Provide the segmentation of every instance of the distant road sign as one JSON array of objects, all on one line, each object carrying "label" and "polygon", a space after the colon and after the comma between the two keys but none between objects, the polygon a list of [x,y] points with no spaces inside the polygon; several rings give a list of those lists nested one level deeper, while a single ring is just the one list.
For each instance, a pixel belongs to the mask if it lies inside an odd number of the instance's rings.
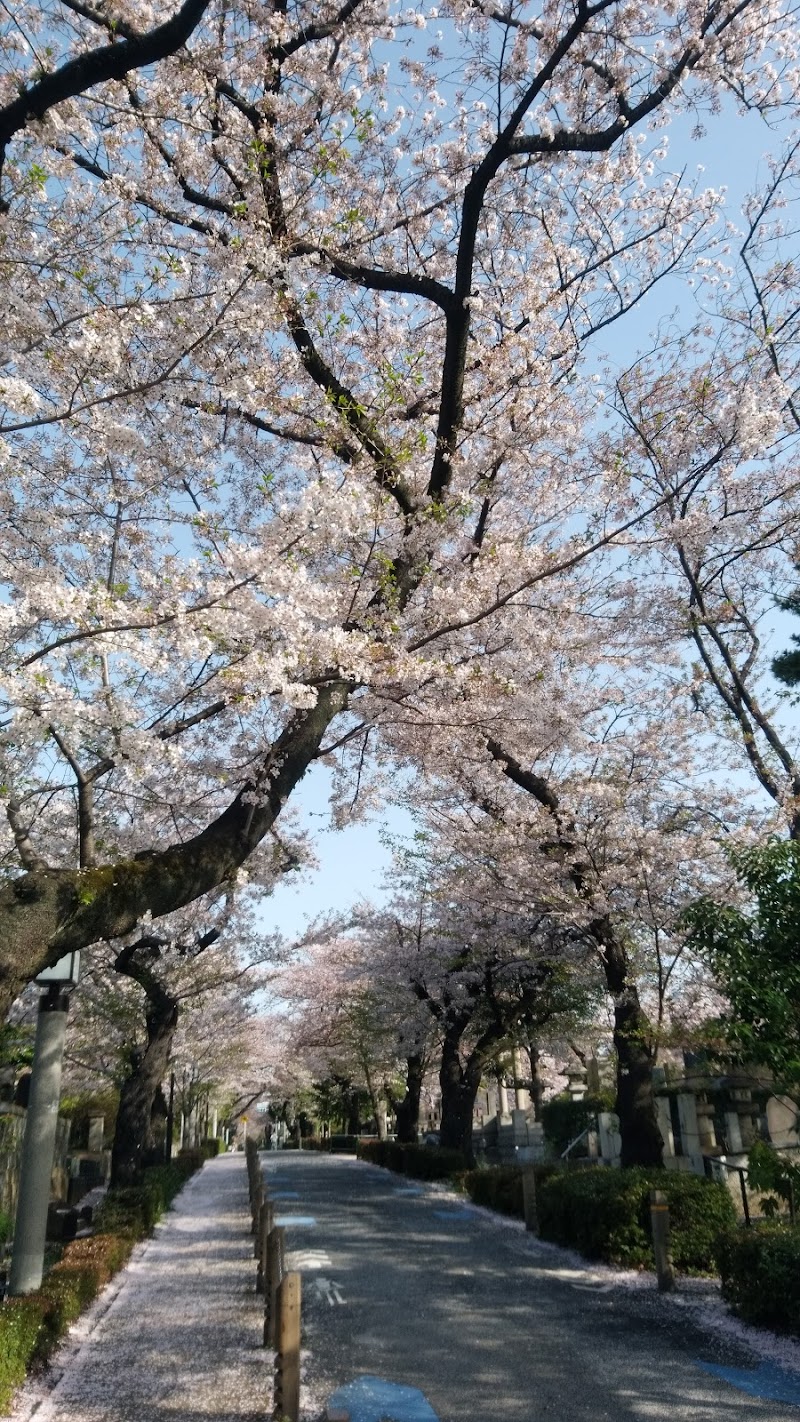
[{"label": "distant road sign", "polygon": [[256,1110],[261,1113],[267,1112],[269,1108],[269,1101],[265,1101],[256,1103]]}]

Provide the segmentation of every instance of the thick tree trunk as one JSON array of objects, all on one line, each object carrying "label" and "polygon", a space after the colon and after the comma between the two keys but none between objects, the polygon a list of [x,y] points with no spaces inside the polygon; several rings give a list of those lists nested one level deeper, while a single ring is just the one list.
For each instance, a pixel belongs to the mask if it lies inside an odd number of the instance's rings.
[{"label": "thick tree trunk", "polygon": [[440,1131],[440,1143],[442,1147],[462,1151],[469,1166],[475,1164],[473,1148],[473,1119],[475,1102],[480,1085],[481,1075],[481,1062],[474,1050],[463,1064],[459,1053],[460,1034],[447,1033],[444,1038],[439,1078],[442,1103],[442,1117]]},{"label": "thick tree trunk", "polygon": [[539,1122],[541,1118],[541,1113],[544,1096],[544,1083],[541,1076],[540,1067],[540,1052],[534,1043],[530,1043],[527,1049],[527,1053],[530,1063],[530,1090],[534,1121]]},{"label": "thick tree trunk", "polygon": [[650,1040],[653,1031],[641,1004],[626,952],[607,919],[595,926],[608,988],[613,1001],[614,1019],[613,1038],[617,1056],[617,1094],[616,1109],[620,1124],[622,1166],[662,1166],[664,1142],[658,1125],[653,1084],[653,1060]]},{"label": "thick tree trunk", "polygon": [[359,1135],[361,1126],[359,1100],[357,1093],[353,1093],[349,1099],[345,1122],[346,1133],[352,1135]]},{"label": "thick tree trunk", "polygon": [[371,1072],[368,1068],[364,1066],[364,1072],[367,1091],[376,1125],[376,1129],[379,1140],[385,1140],[387,1136],[387,1128],[385,1107],[375,1087]]},{"label": "thick tree trunk", "polygon": [[147,1045],[134,1064],[122,1087],[112,1150],[111,1186],[126,1186],[136,1183],[140,1177],[145,1154],[152,1146],[151,1122],[153,1105],[168,1068],[172,1043],[178,1020],[178,1003],[164,992],[156,1003],[151,1003],[147,1016]]},{"label": "thick tree trunk", "polygon": [[422,1055],[413,1054],[406,1058],[406,1091],[402,1100],[395,1104],[396,1130],[396,1137],[399,1142],[406,1144],[417,1143],[419,1136],[419,1123],[421,1096],[424,1074],[424,1065]]}]

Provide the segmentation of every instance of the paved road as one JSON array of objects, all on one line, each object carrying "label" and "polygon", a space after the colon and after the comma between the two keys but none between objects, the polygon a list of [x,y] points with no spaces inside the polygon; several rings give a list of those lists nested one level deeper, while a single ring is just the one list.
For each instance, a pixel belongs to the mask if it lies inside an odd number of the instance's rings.
[{"label": "paved road", "polygon": [[[363,1373],[421,1389],[440,1422],[675,1422],[798,1422],[800,1377],[759,1359],[745,1346],[699,1329],[691,1310],[648,1289],[611,1285],[601,1271],[565,1265],[565,1256],[461,1204],[351,1158],[262,1154],[269,1190],[286,1229],[290,1265],[303,1271],[303,1310],[308,1379],[314,1397],[325,1398]],[[763,1394],[753,1397],[725,1377]]]}]

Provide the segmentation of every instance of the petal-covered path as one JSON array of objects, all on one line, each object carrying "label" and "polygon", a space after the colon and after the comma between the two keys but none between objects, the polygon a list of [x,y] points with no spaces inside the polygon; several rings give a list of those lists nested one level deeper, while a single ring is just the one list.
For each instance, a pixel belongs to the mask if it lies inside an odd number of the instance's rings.
[{"label": "petal-covered path", "polygon": [[[303,1274],[304,1422],[345,1415],[357,1422],[582,1422],[794,1422],[800,1415],[800,1350],[737,1325],[720,1333],[692,1306],[692,1291],[659,1297],[649,1276],[626,1276],[588,1263],[524,1234],[524,1227],[465,1204],[462,1200],[347,1158],[290,1153],[261,1157],[278,1219],[285,1229],[289,1265]],[[74,1329],[47,1374],[29,1381],[17,1397],[13,1422],[265,1422],[271,1414],[272,1354],[262,1347],[262,1306],[256,1288],[244,1157],[237,1153],[211,1161],[189,1182],[164,1220]]]},{"label": "petal-covered path", "polygon": [[214,1159],[191,1179],[151,1239],[136,1247],[130,1262],[76,1326],[48,1373],[27,1383],[18,1395],[13,1414],[15,1422],[219,1422],[263,1422],[271,1400],[271,1357],[262,1347],[262,1309],[254,1290],[255,1272],[244,1159],[240,1153]]}]

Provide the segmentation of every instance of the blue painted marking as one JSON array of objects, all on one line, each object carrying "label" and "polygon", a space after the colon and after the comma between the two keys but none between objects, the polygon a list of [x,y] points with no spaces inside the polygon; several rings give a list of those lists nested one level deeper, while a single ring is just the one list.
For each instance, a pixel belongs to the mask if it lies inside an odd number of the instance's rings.
[{"label": "blue painted marking", "polygon": [[789,1404],[800,1407],[800,1375],[788,1371],[773,1362],[762,1361],[757,1368],[748,1370],[712,1364],[698,1360],[698,1366],[706,1372],[718,1377],[751,1396]]},{"label": "blue painted marking", "polygon": [[467,1206],[446,1209],[434,1210],[434,1215],[438,1218],[448,1220],[464,1220],[473,1218],[475,1214],[475,1210]]},{"label": "blue painted marking", "polygon": [[392,1191],[393,1195],[398,1196],[420,1196],[423,1192],[421,1187],[399,1187]]},{"label": "blue painted marking", "polygon": [[315,1217],[300,1215],[276,1215],[274,1222],[276,1226],[283,1227],[313,1227],[317,1224]]},{"label": "blue painted marking", "polygon": [[297,1192],[287,1190],[283,1191],[271,1191],[270,1198],[274,1200],[294,1200],[300,1198],[300,1194]]},{"label": "blue painted marking", "polygon": [[413,1387],[393,1383],[373,1376],[365,1375],[339,1389],[327,1400],[329,1409],[339,1408],[350,1413],[350,1422],[439,1422],[438,1418],[422,1392]]}]

